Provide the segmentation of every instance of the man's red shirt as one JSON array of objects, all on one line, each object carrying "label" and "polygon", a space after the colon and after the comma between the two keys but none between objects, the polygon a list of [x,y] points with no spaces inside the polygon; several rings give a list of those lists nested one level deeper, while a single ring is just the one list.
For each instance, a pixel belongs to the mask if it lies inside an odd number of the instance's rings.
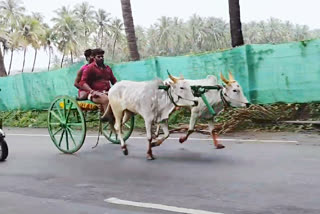
[{"label": "man's red shirt", "polygon": [[111,69],[108,65],[104,65],[104,67],[102,68],[98,66],[95,62],[94,62],[89,65],[86,68],[83,72],[80,84],[82,85],[86,82],[93,90],[102,92],[103,91],[108,91],[110,88],[110,82],[114,85],[117,81],[113,74],[112,70]]}]

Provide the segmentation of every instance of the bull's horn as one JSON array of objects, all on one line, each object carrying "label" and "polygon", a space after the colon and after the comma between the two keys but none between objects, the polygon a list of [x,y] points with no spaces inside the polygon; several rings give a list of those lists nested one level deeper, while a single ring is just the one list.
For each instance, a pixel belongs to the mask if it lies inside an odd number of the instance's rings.
[{"label": "bull's horn", "polygon": [[234,81],[234,78],[231,72],[229,70],[229,81]]},{"label": "bull's horn", "polygon": [[220,73],[221,80],[226,84],[228,85],[229,83],[229,81],[224,77],[222,73]]},{"label": "bull's horn", "polygon": [[167,71],[168,75],[171,80],[175,83],[179,80],[178,79],[174,77],[170,74],[168,70]]}]

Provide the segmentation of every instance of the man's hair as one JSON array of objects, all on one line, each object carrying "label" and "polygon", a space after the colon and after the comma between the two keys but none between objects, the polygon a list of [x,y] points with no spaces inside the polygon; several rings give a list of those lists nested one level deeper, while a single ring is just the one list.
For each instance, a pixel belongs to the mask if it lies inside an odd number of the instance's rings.
[{"label": "man's hair", "polygon": [[92,50],[92,54],[94,57],[100,54],[104,54],[106,52],[100,48],[97,48]]},{"label": "man's hair", "polygon": [[92,49],[88,49],[84,51],[84,56],[87,58],[91,56],[92,54]]}]

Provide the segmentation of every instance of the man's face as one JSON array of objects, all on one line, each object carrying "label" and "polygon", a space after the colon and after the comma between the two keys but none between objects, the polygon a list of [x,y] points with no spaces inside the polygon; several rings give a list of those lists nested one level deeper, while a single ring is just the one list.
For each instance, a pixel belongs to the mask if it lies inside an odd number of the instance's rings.
[{"label": "man's face", "polygon": [[104,58],[103,54],[99,54],[95,56],[95,60],[98,65],[103,65],[104,59]]}]

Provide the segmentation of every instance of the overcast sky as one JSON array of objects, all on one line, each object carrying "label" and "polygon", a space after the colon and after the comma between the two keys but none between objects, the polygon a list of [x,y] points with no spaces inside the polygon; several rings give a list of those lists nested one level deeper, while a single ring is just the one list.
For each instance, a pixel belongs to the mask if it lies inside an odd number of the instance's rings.
[{"label": "overcast sky", "polygon": [[[133,12],[133,16],[135,25],[140,25],[147,27],[156,22],[161,16],[178,17],[187,20],[193,13],[203,17],[213,16],[222,18],[229,22],[228,5],[228,0],[131,0],[131,5]],[[266,20],[271,17],[278,18],[284,21],[290,21],[296,24],[307,25],[312,29],[320,28],[319,14],[320,0],[305,0],[301,1],[293,0],[240,0],[241,18],[242,22]],[[82,0],[22,0],[28,12],[39,12],[44,16],[47,23],[50,23],[50,19],[54,16],[54,10],[63,6],[69,6],[71,7],[84,1]],[[95,7],[95,9],[101,8],[110,13],[112,17],[122,18],[121,7],[120,0],[90,0],[89,3]],[[48,58],[45,53],[41,53],[37,60],[36,67],[46,67]],[[29,51],[27,58],[26,67],[32,67],[33,51]],[[12,69],[20,69],[21,65],[20,60],[23,57],[16,55],[16,59]],[[9,57],[6,57],[6,65],[8,65],[7,61]]]}]

